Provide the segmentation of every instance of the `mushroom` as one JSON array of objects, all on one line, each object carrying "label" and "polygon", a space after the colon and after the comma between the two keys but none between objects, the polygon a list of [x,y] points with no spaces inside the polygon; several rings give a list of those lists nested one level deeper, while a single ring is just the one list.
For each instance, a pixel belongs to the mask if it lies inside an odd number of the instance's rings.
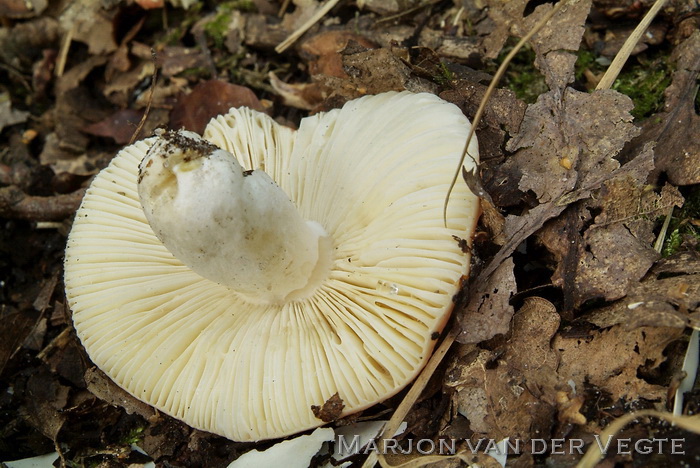
[{"label": "mushroom", "polygon": [[[165,132],[126,147],[95,177],[78,211],[68,240],[65,258],[65,286],[76,332],[93,362],[114,381],[137,398],[194,427],[238,441],[252,441],[281,437],[325,424],[311,408],[321,406],[337,394],[333,418],[358,412],[390,397],[407,385],[423,367],[450,315],[454,298],[469,270],[470,255],[460,247],[460,238],[470,242],[479,212],[478,200],[463,183],[454,189],[445,227],[442,203],[471,125],[458,108],[433,95],[391,92],[350,101],[343,108],[305,118],[297,131],[279,125],[265,114],[241,107],[211,121],[202,137],[187,131]],[[472,166],[479,154],[475,140],[469,148]]]}]

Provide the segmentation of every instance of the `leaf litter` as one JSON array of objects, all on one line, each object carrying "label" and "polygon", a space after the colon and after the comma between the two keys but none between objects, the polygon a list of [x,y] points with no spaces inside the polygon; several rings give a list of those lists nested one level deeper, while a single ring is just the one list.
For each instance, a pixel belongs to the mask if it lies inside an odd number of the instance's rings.
[{"label": "leaf litter", "polygon": [[[92,367],[72,332],[57,272],[68,224],[86,183],[130,137],[150,104],[143,135],[162,125],[199,129],[211,117],[234,105],[249,105],[293,126],[305,113],[331,109],[359,96],[393,90],[435,92],[473,117],[490,79],[483,66],[500,55],[511,37],[522,37],[554,6],[520,0],[504,3],[489,0],[459,4],[364,2],[365,10],[337,6],[281,56],[271,50],[319,10],[319,2],[296,2],[282,11],[274,2],[254,1],[251,8],[209,8],[202,4],[178,11],[154,1],[145,11],[118,1],[107,7],[78,3],[66,9],[17,13],[0,30],[3,81],[2,134],[13,149],[0,153],[0,215],[6,228],[0,238],[3,279],[0,359],[3,387],[3,460],[59,449],[64,462],[124,465],[140,456],[125,441],[137,441],[155,462],[177,466],[223,466],[249,449],[263,450],[271,443],[239,444],[197,431],[152,410],[115,387]],[[602,56],[618,49],[631,24],[616,24],[616,16],[636,20],[642,12],[584,0],[567,3],[529,43],[535,56],[533,73],[540,73],[549,89],[528,106],[506,88],[496,89],[477,128],[482,154],[480,173],[464,177],[484,195],[484,215],[475,242],[472,280],[463,294],[448,340],[459,341],[438,351],[447,356],[443,365],[432,365],[432,381],[411,411],[409,431],[399,437],[457,438],[463,452],[467,440],[514,438],[524,440],[563,437],[591,441],[614,417],[640,408],[665,409],[687,331],[700,325],[697,241],[687,236],[673,255],[663,259],[654,247],[662,219],[682,204],[698,181],[697,125],[698,34],[689,24],[694,20],[683,7],[669,7],[651,31],[665,31],[672,44],[653,33],[635,53],[644,54],[643,48],[667,47],[674,69],[661,111],[638,123],[631,115],[634,103],[615,90],[588,91],[576,79],[576,64],[584,34]],[[508,460],[524,467],[557,455],[524,453]],[[360,415],[367,419],[399,407],[399,396]],[[430,460],[412,455],[411,460],[387,457],[384,466]],[[163,72],[151,98],[148,92],[155,65]],[[193,15],[202,8],[208,14],[203,21]],[[495,462],[482,453],[477,459],[486,464]],[[620,455],[608,454],[610,462],[625,460]],[[128,14],[140,20],[125,24]],[[332,421],[333,407],[324,408]]]}]

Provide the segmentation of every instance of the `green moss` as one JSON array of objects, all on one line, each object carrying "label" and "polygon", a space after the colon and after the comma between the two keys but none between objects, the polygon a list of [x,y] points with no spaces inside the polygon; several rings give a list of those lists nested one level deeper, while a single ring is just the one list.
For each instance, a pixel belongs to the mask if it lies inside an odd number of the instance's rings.
[{"label": "green moss", "polygon": [[446,86],[455,79],[455,75],[447,66],[444,62],[440,62],[440,65],[437,71],[438,72],[433,78],[436,83],[442,86]]},{"label": "green moss", "polygon": [[176,9],[173,14],[170,15],[168,21],[170,25],[164,36],[159,42],[160,44],[167,45],[180,45],[180,41],[194,23],[201,18],[201,12],[203,4],[201,2],[197,2],[188,9],[186,10]]},{"label": "green moss", "polygon": [[207,79],[211,78],[211,69],[204,67],[191,67],[193,68],[188,68],[179,73],[178,72],[178,76],[194,80],[195,79]]},{"label": "green moss", "polygon": [[144,435],[145,427],[137,426],[129,431],[129,432],[124,438],[122,442],[125,445],[130,445],[135,444],[139,442],[143,439]]},{"label": "green moss", "polygon": [[229,30],[228,27],[231,21],[233,11],[253,11],[255,7],[254,3],[250,0],[237,0],[220,4],[217,8],[217,13],[213,19],[205,24],[204,28],[205,34],[213,41],[215,48],[223,48],[226,37]]},{"label": "green moss", "polygon": [[577,60],[575,63],[575,80],[580,83],[587,81],[585,75],[586,70],[589,70],[596,75],[603,73],[607,67],[601,65],[602,58],[598,56],[593,52],[582,47],[577,53]]},{"label": "green moss", "polygon": [[635,106],[631,113],[636,119],[643,119],[661,110],[664,102],[663,94],[671,81],[671,71],[666,58],[662,56],[649,58],[644,56],[638,56],[637,63],[625,68],[614,83],[612,88],[630,97],[633,101]]},{"label": "green moss", "polygon": [[[536,54],[530,45],[526,44],[515,56],[511,62],[502,80],[502,84],[512,90],[518,98],[528,103],[534,103],[540,94],[549,91],[543,76],[534,65]],[[498,66],[518,42],[515,38],[510,38],[500,54],[497,62],[489,72],[495,73]]]}]

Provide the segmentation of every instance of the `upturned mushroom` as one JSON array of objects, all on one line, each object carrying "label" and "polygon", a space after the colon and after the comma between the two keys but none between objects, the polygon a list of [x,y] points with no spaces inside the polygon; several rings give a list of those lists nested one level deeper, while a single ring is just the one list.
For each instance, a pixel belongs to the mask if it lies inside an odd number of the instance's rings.
[{"label": "upturned mushroom", "polygon": [[[312,410],[337,394],[342,404],[335,417],[358,412],[392,396],[409,383],[423,367],[453,309],[453,299],[469,270],[470,257],[455,238],[471,240],[479,212],[478,200],[462,182],[454,190],[444,226],[443,200],[471,125],[458,108],[432,95],[393,92],[357,99],[336,110],[303,119],[297,132],[280,125],[266,115],[243,107],[211,121],[202,138],[188,131],[164,132],[124,148],[93,181],[77,213],[65,254],[65,286],[75,329],[92,361],[120,386],[139,399],[192,426],[242,442],[281,437],[325,424]],[[478,158],[477,142],[471,141],[470,156]]]}]

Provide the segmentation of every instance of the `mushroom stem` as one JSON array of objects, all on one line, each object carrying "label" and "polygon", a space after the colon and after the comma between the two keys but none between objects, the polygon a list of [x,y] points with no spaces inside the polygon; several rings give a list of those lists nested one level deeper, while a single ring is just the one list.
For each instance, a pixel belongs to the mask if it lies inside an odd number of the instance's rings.
[{"label": "mushroom stem", "polygon": [[203,277],[227,286],[254,302],[281,303],[310,296],[328,275],[332,256],[332,241],[320,224],[302,219],[293,203],[280,187],[262,170],[246,171],[232,154],[213,145],[192,132],[161,132],[141,164],[139,170],[138,191],[145,215],[156,236],[176,258]]}]

